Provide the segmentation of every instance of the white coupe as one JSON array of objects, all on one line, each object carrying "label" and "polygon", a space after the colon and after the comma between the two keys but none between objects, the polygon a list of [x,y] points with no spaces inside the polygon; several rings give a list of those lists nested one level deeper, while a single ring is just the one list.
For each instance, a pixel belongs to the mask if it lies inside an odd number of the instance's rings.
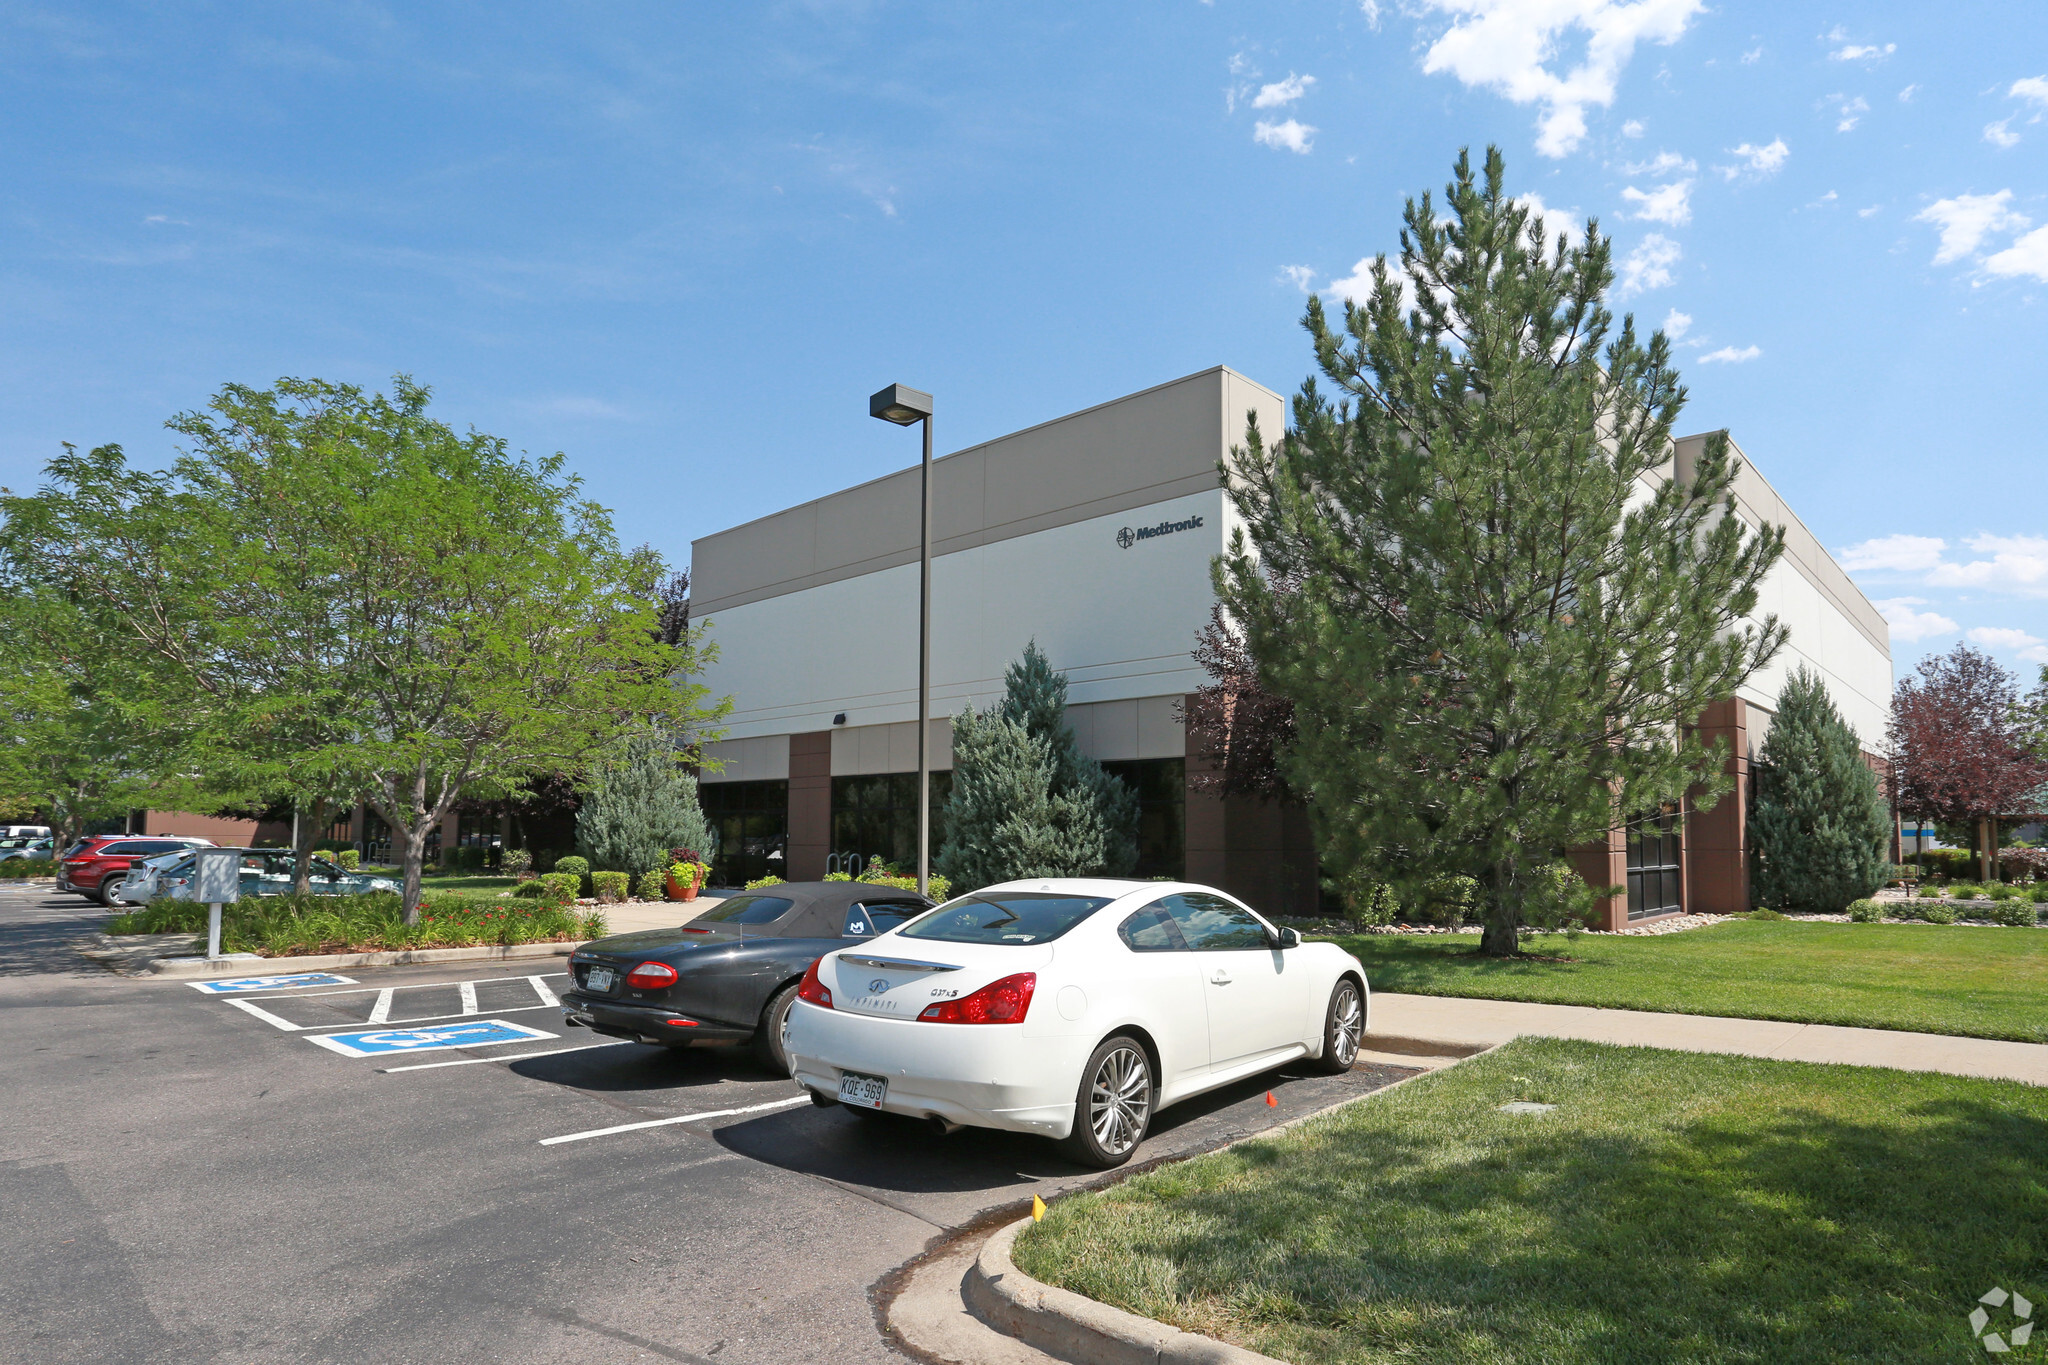
[{"label": "white coupe", "polygon": [[1192,884],[1095,879],[1008,882],[959,897],[874,939],[834,951],[809,968],[784,1029],[793,1076],[818,1103],[935,1120],[944,1127],[977,1126],[1045,1135],[1083,1164],[1109,1168],[1127,1161],[1160,1108],[1305,1056],[1332,1073],[1350,1069],[1366,1028],[1369,993],[1362,964],[1333,944],[1307,943],[1215,889]]}]

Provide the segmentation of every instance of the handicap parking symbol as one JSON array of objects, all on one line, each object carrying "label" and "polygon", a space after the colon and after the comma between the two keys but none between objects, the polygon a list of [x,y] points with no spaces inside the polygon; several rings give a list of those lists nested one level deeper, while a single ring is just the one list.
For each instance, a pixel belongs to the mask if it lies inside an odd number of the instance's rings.
[{"label": "handicap parking symbol", "polygon": [[191,982],[187,983],[204,994],[217,995],[321,985],[355,985],[355,979],[325,972],[306,972],[294,974]]},{"label": "handicap parking symbol", "polygon": [[413,1029],[383,1028],[307,1037],[312,1042],[347,1057],[357,1058],[428,1050],[553,1039],[560,1036],[503,1020],[486,1019]]}]

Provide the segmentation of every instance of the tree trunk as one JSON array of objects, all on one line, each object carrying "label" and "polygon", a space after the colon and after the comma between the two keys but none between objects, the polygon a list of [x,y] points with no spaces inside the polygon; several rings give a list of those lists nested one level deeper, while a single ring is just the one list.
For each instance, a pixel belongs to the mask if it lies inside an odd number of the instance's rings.
[{"label": "tree trunk", "polygon": [[427,820],[419,820],[406,831],[403,861],[402,904],[404,922],[409,925],[417,924],[419,915],[419,903],[426,836],[431,826]]},{"label": "tree trunk", "polygon": [[1519,955],[1519,905],[1515,896],[1512,869],[1497,866],[1488,870],[1481,883],[1481,891],[1485,899],[1485,920],[1482,932],[1481,953],[1487,956],[1510,957]]},{"label": "tree trunk", "polygon": [[315,836],[326,827],[332,805],[324,798],[317,798],[311,803],[310,819],[298,818],[295,823],[293,878],[293,893],[304,894],[310,890],[310,862]]},{"label": "tree trunk", "polygon": [[1988,818],[1979,818],[1978,827],[1979,881],[1987,883],[1994,879],[1994,846],[1996,839],[1996,822]]}]

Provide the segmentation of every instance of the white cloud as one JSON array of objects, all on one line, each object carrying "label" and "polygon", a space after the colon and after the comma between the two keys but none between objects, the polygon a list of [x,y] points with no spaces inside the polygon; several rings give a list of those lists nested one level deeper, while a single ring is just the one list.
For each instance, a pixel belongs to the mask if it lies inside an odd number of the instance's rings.
[{"label": "white cloud", "polygon": [[628,410],[598,398],[587,396],[564,395],[540,400],[520,400],[515,405],[531,416],[587,420],[626,421],[634,415]]},{"label": "white cloud", "polygon": [[1617,297],[1625,298],[1644,291],[1669,285],[1674,277],[1671,269],[1681,258],[1682,252],[1678,243],[1658,233],[1651,233],[1621,261],[1618,273]]},{"label": "white cloud", "polygon": [[1862,114],[1868,112],[1869,106],[1866,100],[1861,97],[1847,97],[1838,94],[1826,97],[1836,102],[1838,109],[1838,121],[1836,127],[1838,132],[1852,131],[1859,123]]},{"label": "white cloud", "polygon": [[1532,220],[1541,224],[1545,234],[1547,246],[1553,247],[1559,238],[1569,233],[1574,241],[1583,241],[1583,217],[1577,208],[1558,208],[1546,205],[1539,195],[1528,193],[1516,197],[1514,202],[1529,211]]},{"label": "white cloud", "polygon": [[1983,131],[1983,139],[2001,148],[2011,147],[2021,142],[2021,136],[2011,131],[2009,127],[2011,119],[2002,120],[1987,124]]},{"label": "white cloud", "polygon": [[1673,308],[1668,313],[1661,328],[1670,340],[1677,341],[1687,334],[1694,320],[1692,316]]},{"label": "white cloud", "polygon": [[[1421,6],[1454,16],[1452,26],[1433,43],[1422,60],[1425,74],[1449,73],[1468,87],[1487,88],[1516,104],[1540,104],[1536,148],[1544,156],[1561,157],[1575,150],[1586,134],[1586,110],[1612,105],[1619,76],[1642,41],[1669,45],[1683,35],[1692,18],[1705,8],[1702,0],[1422,0]],[[1560,74],[1550,64],[1574,29],[1584,35],[1584,60]]]},{"label": "white cloud", "polygon": [[2048,645],[2042,645],[2019,650],[2016,656],[2021,660],[2038,664],[2048,665]]},{"label": "white cloud", "polygon": [[1632,176],[1663,176],[1676,171],[1693,172],[1698,168],[1695,162],[1670,151],[1661,150],[1655,157],[1645,162],[1627,163],[1622,166],[1623,173]]},{"label": "white cloud", "polygon": [[1890,629],[1890,636],[1897,641],[1910,643],[1931,637],[1953,633],[1957,628],[1957,622],[1934,611],[1918,611],[1913,608],[1926,605],[1925,599],[1914,597],[1902,597],[1874,602]]},{"label": "white cloud", "polygon": [[1764,49],[1761,45],[1743,53],[1740,60],[1744,64],[1753,64],[1760,60],[1764,54]]},{"label": "white cloud", "polygon": [[1985,237],[1994,232],[2027,227],[2030,220],[2009,208],[2013,193],[2008,188],[1991,195],[1961,195],[1936,201],[1914,216],[1914,221],[1936,224],[1940,234],[1940,243],[1932,263],[1937,265],[1949,263],[1975,253]]},{"label": "white cloud", "polygon": [[1633,119],[1627,121],[1622,125],[1621,132],[1624,137],[1632,139],[1638,139],[1645,135],[1646,127],[1643,121]]},{"label": "white cloud", "polygon": [[2043,227],[2020,237],[2008,248],[1985,258],[1984,267],[1993,274],[2003,276],[2030,275],[2048,284],[2048,227]]},{"label": "white cloud", "polygon": [[1284,80],[1262,86],[1251,102],[1252,108],[1261,109],[1281,107],[1300,99],[1317,81],[1312,75],[1298,76],[1290,72]]},{"label": "white cloud", "polygon": [[1732,166],[1719,166],[1715,168],[1725,179],[1733,181],[1745,171],[1760,178],[1771,176],[1781,170],[1789,156],[1789,148],[1781,137],[1766,146],[1745,142],[1728,151],[1730,155],[1740,158],[1743,164]]},{"label": "white cloud", "polygon": [[1377,0],[1360,0],[1360,9],[1370,29],[1378,32],[1381,22],[1381,8]]},{"label": "white cloud", "polygon": [[1305,294],[1311,291],[1314,272],[1311,267],[1299,265],[1288,265],[1281,267],[1281,277]]},{"label": "white cloud", "polygon": [[1319,130],[1291,118],[1281,123],[1262,121],[1255,124],[1254,135],[1255,141],[1272,148],[1288,150],[1300,154],[1306,154],[1311,150],[1313,136]]},{"label": "white cloud", "polygon": [[[1362,307],[1369,301],[1374,283],[1372,271],[1376,257],[1365,257],[1357,261],[1350,276],[1331,280],[1327,288],[1328,292]],[[1405,314],[1412,294],[1410,282],[1397,266],[1390,266],[1390,275],[1400,288],[1402,309]]]},{"label": "white cloud", "polygon": [[2048,76],[2023,78],[2014,82],[2007,93],[2010,97],[2026,99],[2048,109]]},{"label": "white cloud", "polygon": [[1848,44],[1829,53],[1831,60],[1842,61],[1863,61],[1876,62],[1896,52],[1896,43],[1889,43],[1882,46]]},{"label": "white cloud", "polygon": [[1622,191],[1623,199],[1637,206],[1637,210],[1632,216],[1641,220],[1658,222],[1677,227],[1689,224],[1691,216],[1689,197],[1693,181],[1686,179],[1658,187],[1646,193],[1631,186]]},{"label": "white cloud", "polygon": [[1761,355],[1760,347],[1753,344],[1739,349],[1732,346],[1725,346],[1699,356],[1700,363],[1723,363],[1740,364],[1756,359]]},{"label": "white cloud", "polygon": [[1896,98],[1901,102],[1911,102],[1920,87],[1917,83],[1912,83],[1900,90]]},{"label": "white cloud", "polygon": [[1880,205],[1873,205],[1858,210],[1858,216],[1866,219],[1876,215],[1883,210]]},{"label": "white cloud", "polygon": [[1966,632],[1966,636],[1971,642],[1993,648],[2009,650],[2018,650],[2043,644],[2041,639],[2023,630],[2003,627],[1975,627]]},{"label": "white cloud", "polygon": [[1969,538],[1965,543],[1972,552],[1985,557],[1961,563],[1944,562],[1934,567],[1926,580],[1930,585],[1949,587],[1978,587],[2040,594],[2048,591],[2048,536],[2000,536],[1980,534]]},{"label": "white cloud", "polygon": [[1850,571],[1924,572],[1938,566],[1947,547],[1944,539],[1908,534],[1896,534],[1865,541],[1837,552],[1843,568]]}]

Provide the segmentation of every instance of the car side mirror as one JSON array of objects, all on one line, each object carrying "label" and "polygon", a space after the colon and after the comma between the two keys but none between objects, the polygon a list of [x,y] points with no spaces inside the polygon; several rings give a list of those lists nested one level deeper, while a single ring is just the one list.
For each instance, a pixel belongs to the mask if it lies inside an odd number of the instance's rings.
[{"label": "car side mirror", "polygon": [[1283,950],[1298,947],[1302,941],[1299,932],[1291,928],[1285,927],[1278,927],[1275,933],[1273,946]]}]

